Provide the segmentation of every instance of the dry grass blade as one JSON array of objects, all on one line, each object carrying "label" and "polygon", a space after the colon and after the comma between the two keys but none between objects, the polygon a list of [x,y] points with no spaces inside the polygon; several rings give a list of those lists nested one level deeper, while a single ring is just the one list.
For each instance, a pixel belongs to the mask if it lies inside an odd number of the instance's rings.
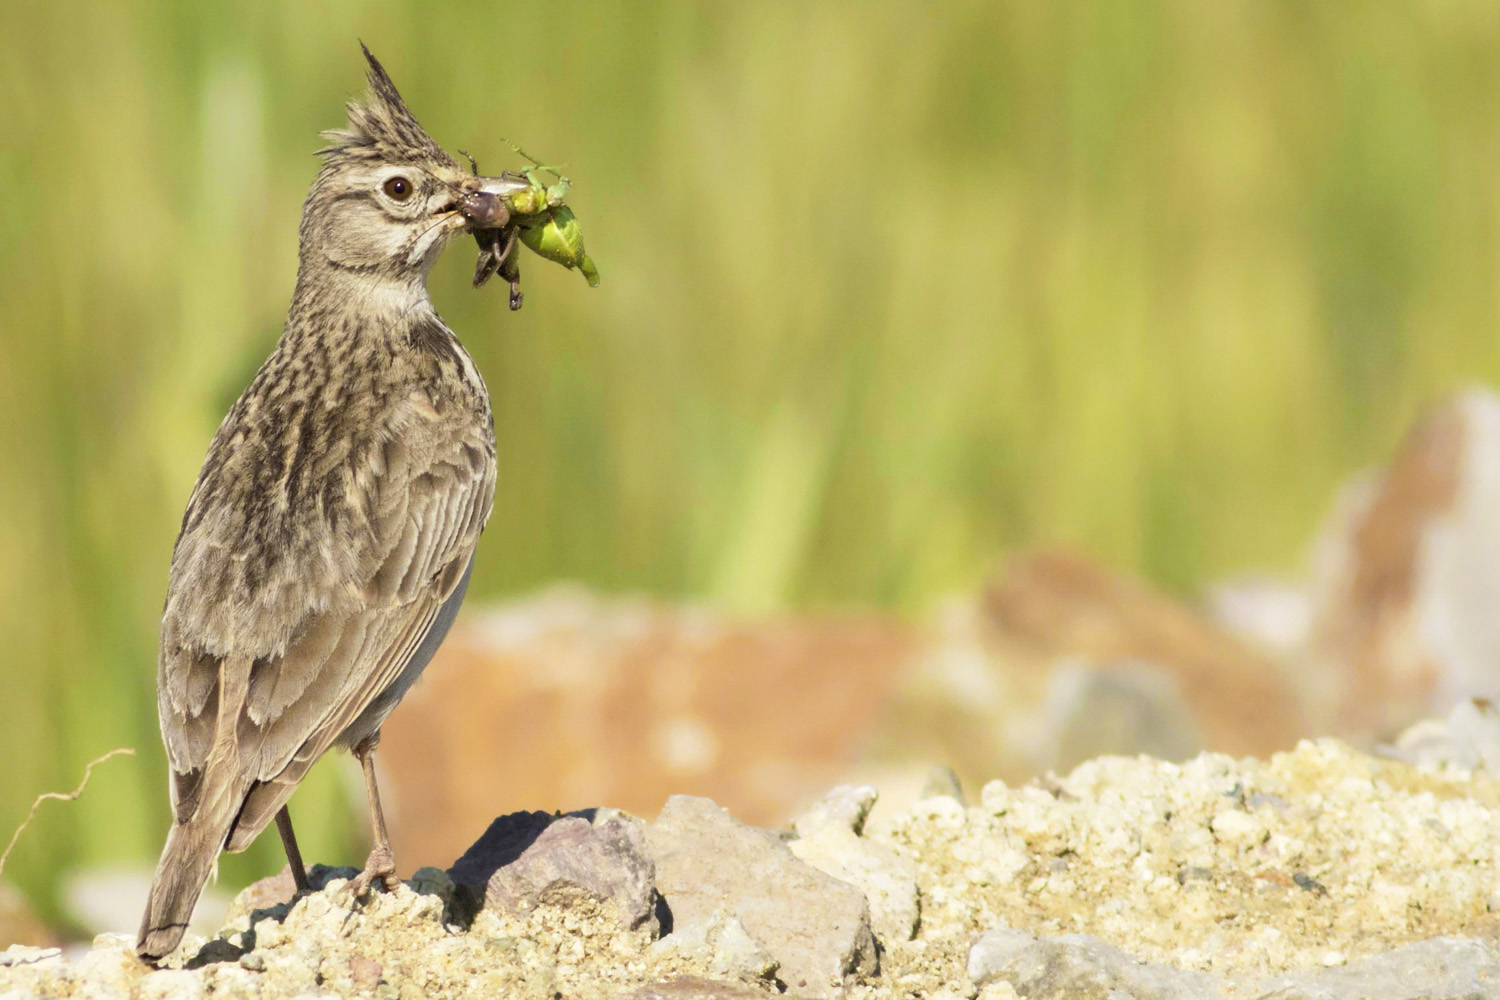
[{"label": "dry grass blade", "polygon": [[122,747],[114,749],[91,761],[86,766],[84,774],[77,788],[68,793],[54,792],[42,793],[36,797],[27,816],[13,834],[9,842],[0,854],[0,874],[2,876],[9,856],[22,834],[34,818],[41,804],[46,800],[73,801],[80,797],[89,782],[93,769],[98,765],[116,756],[123,755],[134,756],[133,748]]}]

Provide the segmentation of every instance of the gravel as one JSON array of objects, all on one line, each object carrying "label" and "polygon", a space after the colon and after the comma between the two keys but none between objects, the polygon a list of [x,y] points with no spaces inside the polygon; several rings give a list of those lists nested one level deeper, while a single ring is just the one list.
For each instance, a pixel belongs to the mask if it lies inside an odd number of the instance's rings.
[{"label": "gravel", "polygon": [[[1403,760],[1373,758],[1334,741],[1315,741],[1264,762],[1206,754],[1179,765],[1151,759],[1099,758],[1068,774],[1014,787],[992,781],[969,807],[949,794],[935,795],[896,815],[867,814],[873,790],[841,789],[791,831],[775,833],[745,826],[704,800],[674,799],[655,824],[609,818],[607,826],[537,821],[535,838],[513,852],[523,868],[484,875],[491,905],[454,906],[457,877],[429,868],[396,891],[356,900],[345,877],[325,877],[323,888],[286,904],[269,885],[248,888],[223,931],[209,940],[194,936],[158,971],[136,963],[127,938],[107,934],[79,953],[16,946],[0,954],[0,997],[260,998],[350,996],[411,1000],[419,997],[736,998],[777,995],[950,1000],[1069,997],[1331,998],[1500,997],[1500,783],[1461,753]],[[836,910],[837,933],[813,932]],[[862,939],[873,927],[879,966]],[[638,919],[648,897],[657,919]]]}]

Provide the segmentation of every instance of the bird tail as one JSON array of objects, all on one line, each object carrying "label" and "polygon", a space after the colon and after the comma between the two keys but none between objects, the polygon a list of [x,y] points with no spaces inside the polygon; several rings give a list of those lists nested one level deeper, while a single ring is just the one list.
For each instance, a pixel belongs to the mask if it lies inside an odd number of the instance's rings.
[{"label": "bird tail", "polygon": [[201,800],[191,816],[174,824],[170,830],[154,876],[136,946],[137,955],[152,962],[169,954],[181,941],[197,901],[216,864],[220,852],[240,810],[245,795],[231,792]]}]

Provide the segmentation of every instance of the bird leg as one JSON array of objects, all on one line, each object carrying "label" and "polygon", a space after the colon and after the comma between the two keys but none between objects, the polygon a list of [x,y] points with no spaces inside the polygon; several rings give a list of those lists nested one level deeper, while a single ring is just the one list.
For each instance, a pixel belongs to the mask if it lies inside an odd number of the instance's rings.
[{"label": "bird leg", "polygon": [[297,893],[310,891],[311,887],[293,829],[288,807],[283,806],[276,815],[276,824],[285,850]]},{"label": "bird leg", "polygon": [[353,886],[357,897],[366,894],[377,879],[387,891],[394,891],[401,883],[396,874],[395,859],[390,845],[373,766],[373,756],[381,737],[378,731],[358,744],[352,749],[363,770],[372,822],[374,845],[363,871],[354,879]]}]

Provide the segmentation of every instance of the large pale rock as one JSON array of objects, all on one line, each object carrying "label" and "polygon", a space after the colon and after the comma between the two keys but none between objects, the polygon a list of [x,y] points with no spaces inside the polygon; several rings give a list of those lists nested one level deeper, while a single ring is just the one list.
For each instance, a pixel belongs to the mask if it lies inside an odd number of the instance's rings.
[{"label": "large pale rock", "polygon": [[1500,952],[1493,941],[1434,938],[1357,962],[1283,976],[1218,978],[1205,973],[1143,961],[1093,936],[1077,934],[1042,939],[1022,930],[1003,928],[984,933],[970,949],[967,966],[968,977],[979,989],[1001,982],[1029,1000],[1070,1000],[1082,997],[1128,997],[1132,1000],[1220,1000],[1229,995],[1269,1000],[1466,1000],[1500,994]]},{"label": "large pale rock", "polygon": [[596,825],[581,816],[556,817],[542,812],[514,813],[497,819],[451,868],[450,874],[455,884],[467,887],[486,909],[523,917],[542,905],[567,907],[580,898],[593,899],[610,911],[624,929],[656,928],[654,870],[638,823],[616,816]]},{"label": "large pale rock", "polygon": [[735,917],[757,944],[780,965],[776,976],[790,989],[814,997],[840,996],[847,982],[874,974],[877,968],[876,949],[870,927],[868,905],[861,891],[802,862],[772,833],[742,824],[708,799],[674,795],[646,831],[647,846],[656,865],[657,886],[670,910],[674,935],[727,916]]},{"label": "large pale rock", "polygon": [[1427,1000],[1468,1000],[1500,996],[1500,954],[1493,940],[1480,941],[1450,938],[1434,938],[1345,966],[1263,980],[1256,988],[1264,991],[1259,1000]]},{"label": "large pale rock", "polygon": [[1124,951],[1094,937],[1079,934],[1040,939],[1025,931],[1003,928],[984,933],[970,948],[966,972],[975,986],[981,988],[995,981],[1003,981],[1029,1000],[1070,1000],[1082,997],[1128,997],[1134,1000],[1218,1000],[1223,996],[1210,975],[1141,962]]}]

